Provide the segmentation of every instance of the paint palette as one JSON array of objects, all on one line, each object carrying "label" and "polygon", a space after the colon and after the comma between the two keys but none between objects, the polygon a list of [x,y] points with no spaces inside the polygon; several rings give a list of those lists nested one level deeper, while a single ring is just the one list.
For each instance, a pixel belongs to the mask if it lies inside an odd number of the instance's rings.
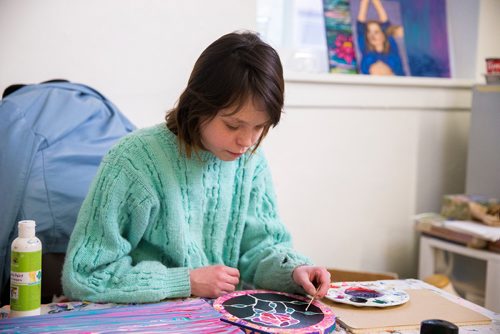
[{"label": "paint palette", "polygon": [[340,282],[338,283],[331,283],[329,291],[325,297],[333,301],[361,307],[387,307],[399,305],[406,303],[409,299],[409,295],[405,291],[393,288],[392,288],[381,282]]},{"label": "paint palette", "polygon": [[215,300],[213,307],[223,315],[221,320],[239,327],[246,333],[294,333],[298,334],[313,333],[332,333],[335,329],[335,316],[331,310],[319,302],[315,301],[306,309],[310,299],[304,297],[281,292],[262,290],[244,290],[225,295]]}]

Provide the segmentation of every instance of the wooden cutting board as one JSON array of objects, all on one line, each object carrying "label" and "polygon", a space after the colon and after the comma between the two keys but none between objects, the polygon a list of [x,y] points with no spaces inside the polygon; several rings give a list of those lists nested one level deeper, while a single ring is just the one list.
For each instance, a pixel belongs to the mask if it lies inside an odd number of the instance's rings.
[{"label": "wooden cutting board", "polygon": [[477,312],[453,302],[431,290],[421,289],[405,290],[410,296],[410,300],[405,304],[386,308],[364,307],[358,307],[340,303],[336,303],[325,298],[321,300],[332,308],[336,316],[339,324],[353,333],[363,333],[376,331],[393,330],[411,330],[419,329],[421,321],[429,319],[437,319],[446,320],[453,323],[458,326],[490,324],[491,319]]}]

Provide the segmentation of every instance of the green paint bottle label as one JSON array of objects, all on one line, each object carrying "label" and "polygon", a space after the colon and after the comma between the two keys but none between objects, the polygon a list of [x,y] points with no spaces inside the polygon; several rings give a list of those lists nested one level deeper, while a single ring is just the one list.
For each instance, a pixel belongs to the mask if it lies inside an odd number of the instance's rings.
[{"label": "green paint bottle label", "polygon": [[27,252],[12,252],[11,261],[11,283],[10,294],[11,310],[20,311],[27,311],[36,309],[40,307],[41,297],[41,278],[42,274],[41,269],[41,263],[42,255],[41,251]]}]

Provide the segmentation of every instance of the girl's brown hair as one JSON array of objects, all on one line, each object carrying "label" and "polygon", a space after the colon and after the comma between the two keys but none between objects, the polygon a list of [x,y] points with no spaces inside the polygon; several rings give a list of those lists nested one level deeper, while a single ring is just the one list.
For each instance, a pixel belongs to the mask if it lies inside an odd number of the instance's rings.
[{"label": "girl's brown hair", "polygon": [[[368,25],[373,24],[377,25],[384,36],[385,39],[383,45],[383,50],[382,52],[386,54],[389,53],[390,49],[390,45],[387,32],[382,29],[382,27],[381,22],[374,20],[370,20],[366,22],[366,29],[368,32]],[[365,46],[366,44],[368,50],[371,51],[376,51],[373,45],[370,44],[367,37],[367,32],[364,37],[365,39]]]},{"label": "girl's brown hair", "polygon": [[284,101],[284,85],[282,64],[276,51],[252,32],[236,32],[222,36],[206,48],[195,63],[186,88],[181,95],[177,104],[166,116],[167,127],[177,135],[179,142],[189,158],[193,152],[203,149],[200,130],[202,124],[213,119],[220,110],[231,107],[235,107],[235,113],[250,99],[263,105],[270,118],[270,122],[265,128],[254,149],[258,147],[261,141],[268,131],[279,123]]}]

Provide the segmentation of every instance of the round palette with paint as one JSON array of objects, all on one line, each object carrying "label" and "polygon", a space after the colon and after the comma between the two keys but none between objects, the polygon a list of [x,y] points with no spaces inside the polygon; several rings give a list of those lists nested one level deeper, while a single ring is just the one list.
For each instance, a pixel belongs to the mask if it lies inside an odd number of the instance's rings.
[{"label": "round palette with paint", "polygon": [[329,299],[336,302],[348,304],[361,307],[387,307],[399,305],[406,303],[409,299],[409,295],[405,291],[389,287],[385,284],[378,282],[341,282],[337,283],[332,283],[325,298]]}]

